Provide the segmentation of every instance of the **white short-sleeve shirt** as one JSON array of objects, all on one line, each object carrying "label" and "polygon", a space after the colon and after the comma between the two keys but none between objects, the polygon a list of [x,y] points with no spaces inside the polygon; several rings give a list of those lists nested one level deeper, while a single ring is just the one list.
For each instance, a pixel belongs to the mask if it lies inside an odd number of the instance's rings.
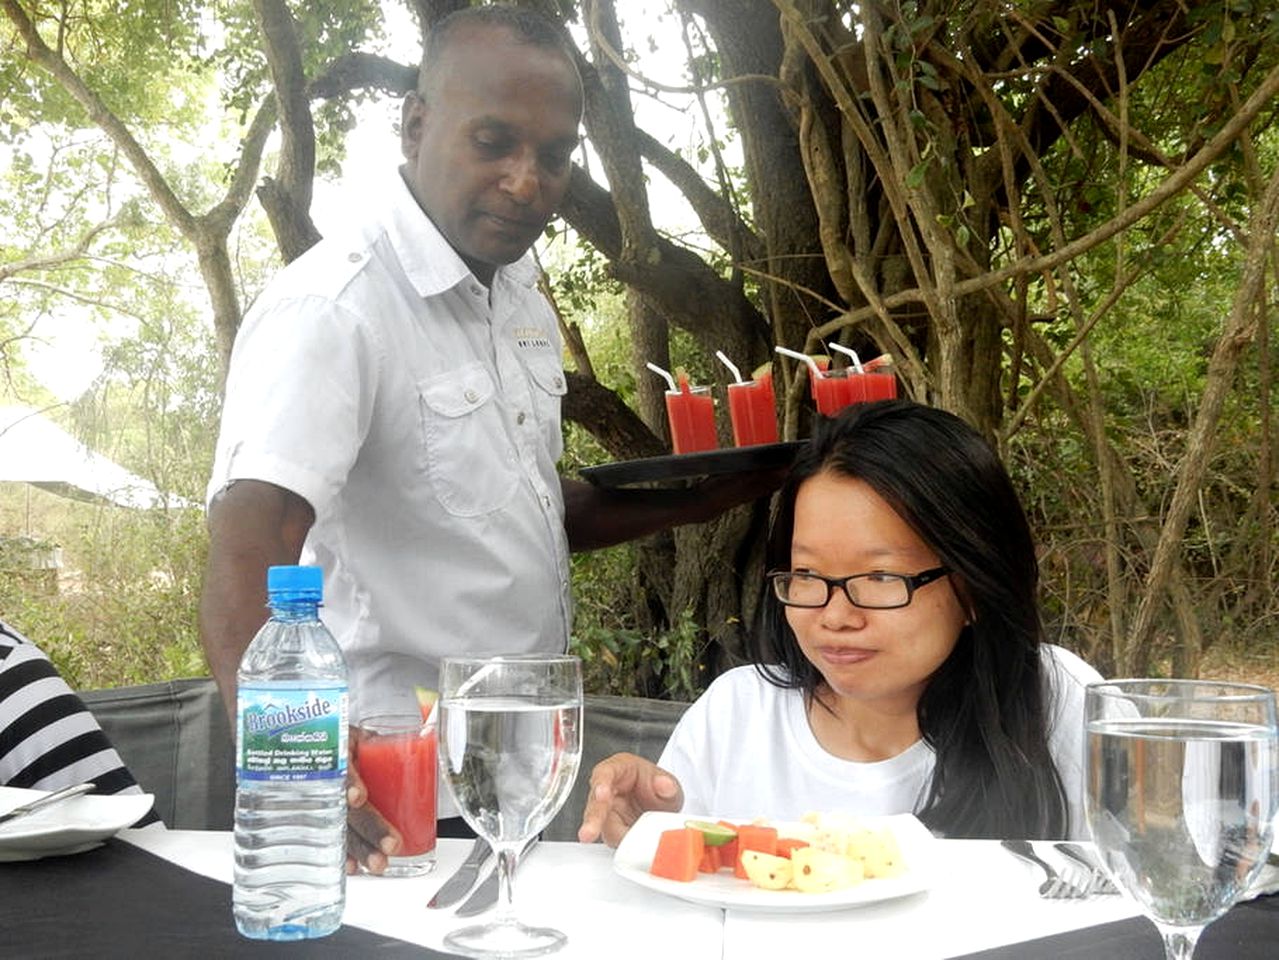
[{"label": "white short-sleeve shirt", "polygon": [[[916,812],[924,802],[935,762],[935,752],[921,739],[893,758],[875,762],[859,762],[836,757],[820,746],[809,725],[802,692],[772,685],[751,665],[721,674],[681,718],[658,762],[678,779],[684,791],[684,812],[709,818],[798,820],[808,812],[844,813],[861,817]],[[1050,706],[1049,749],[1066,791],[1070,834],[1084,838],[1082,770],[1084,686],[1102,678],[1092,667],[1066,649],[1046,644],[1041,648]]]},{"label": "white short-sleeve shirt", "polygon": [[438,660],[445,655],[563,651],[570,631],[569,562],[562,493],[555,465],[562,452],[559,402],[566,389],[556,317],[537,287],[538,274],[530,256],[498,270],[488,289],[477,280],[416,203],[397,172],[388,191],[351,231],[325,239],[279,273],[247,313],[234,345],[208,501],[236,479],[261,479],[306,498],[316,515],[301,560],[324,567],[324,618],[345,652],[351,677],[353,717],[375,710],[414,708],[413,685],[436,686]]}]

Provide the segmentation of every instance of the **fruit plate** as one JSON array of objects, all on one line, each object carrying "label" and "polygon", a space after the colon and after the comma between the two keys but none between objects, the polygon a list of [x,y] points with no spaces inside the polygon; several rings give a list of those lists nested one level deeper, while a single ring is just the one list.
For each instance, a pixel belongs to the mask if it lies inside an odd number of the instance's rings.
[{"label": "fruit plate", "polygon": [[[99,795],[90,794],[73,798],[0,825],[0,862],[33,860],[49,856],[69,855],[95,848],[122,829],[131,826],[151,809],[155,798],[150,794]],[[0,786],[0,813],[6,812],[49,792]]]},{"label": "fruit plate", "polygon": [[731,473],[790,467],[804,442],[794,441],[705,451],[625,461],[580,468],[579,473],[583,478],[600,487],[609,488],[650,482],[685,480]]},{"label": "fruit plate", "polygon": [[[758,888],[726,871],[715,874],[699,874],[695,880],[686,883],[653,876],[649,871],[661,831],[682,828],[690,817],[682,813],[647,812],[637,820],[615,851],[613,862],[615,872],[624,878],[649,889],[695,903],[728,909],[763,912],[819,912],[840,910],[911,895],[928,889],[935,869],[937,851],[935,838],[918,819],[909,814],[859,818],[870,829],[889,829],[897,839],[906,867],[905,872],[898,877],[869,879],[852,887],[826,893],[805,893],[794,890],[771,891]],[[800,833],[799,825],[776,822],[780,834]]]}]

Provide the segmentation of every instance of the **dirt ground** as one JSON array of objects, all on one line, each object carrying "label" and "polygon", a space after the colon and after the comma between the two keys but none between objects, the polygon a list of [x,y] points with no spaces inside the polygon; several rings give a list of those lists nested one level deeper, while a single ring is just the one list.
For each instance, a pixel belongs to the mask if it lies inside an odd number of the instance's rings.
[{"label": "dirt ground", "polygon": [[1264,685],[1279,692],[1279,650],[1245,651],[1228,648],[1210,647],[1200,670],[1200,678],[1240,681]]}]

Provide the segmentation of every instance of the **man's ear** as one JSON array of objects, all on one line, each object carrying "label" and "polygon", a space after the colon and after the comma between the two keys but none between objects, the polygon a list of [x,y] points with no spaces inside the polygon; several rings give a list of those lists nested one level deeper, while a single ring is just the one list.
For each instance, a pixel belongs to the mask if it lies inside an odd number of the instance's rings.
[{"label": "man's ear", "polygon": [[402,104],[401,129],[400,133],[402,153],[406,159],[414,159],[418,153],[420,139],[427,109],[425,102],[413,91],[406,95]]}]

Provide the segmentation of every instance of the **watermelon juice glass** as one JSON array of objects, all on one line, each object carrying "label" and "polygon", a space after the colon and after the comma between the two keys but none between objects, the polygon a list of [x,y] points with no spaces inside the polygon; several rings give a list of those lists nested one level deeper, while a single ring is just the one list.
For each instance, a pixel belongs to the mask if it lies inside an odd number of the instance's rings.
[{"label": "watermelon juice glass", "polygon": [[819,414],[833,416],[844,407],[850,404],[895,398],[897,394],[897,384],[895,375],[891,373],[866,371],[861,373],[849,368],[835,370],[825,370],[811,380],[813,398]]},{"label": "watermelon juice glass", "polygon": [[765,372],[754,380],[728,384],[727,395],[735,446],[740,447],[762,444],[775,443],[778,439],[778,430],[774,392],[771,373]]},{"label": "watermelon juice glass", "polygon": [[399,855],[388,858],[388,866],[383,875],[400,877],[424,875],[434,869],[437,832],[437,733],[434,719],[424,720],[421,715],[405,713],[371,716],[361,721],[357,730],[355,762],[368,794],[369,803],[400,832],[403,842]]},{"label": "watermelon juice glass", "polygon": [[679,379],[679,390],[666,392],[665,397],[673,451],[678,454],[712,450],[719,446],[715,426],[713,402],[709,387],[690,387],[687,378],[681,375]]},{"label": "watermelon juice glass", "polygon": [[892,372],[874,372],[868,369],[863,375],[865,384],[865,400],[870,401],[889,399],[895,399],[897,395],[897,378]]}]

